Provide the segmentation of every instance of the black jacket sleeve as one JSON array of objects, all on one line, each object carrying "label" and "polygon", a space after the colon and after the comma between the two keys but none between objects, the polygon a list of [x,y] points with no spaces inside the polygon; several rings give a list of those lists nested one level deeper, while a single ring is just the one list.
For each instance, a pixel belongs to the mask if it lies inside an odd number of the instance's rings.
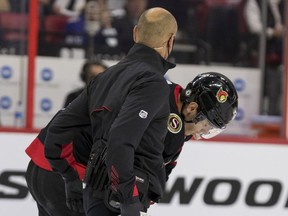
[{"label": "black jacket sleeve", "polygon": [[66,108],[62,109],[59,113],[53,120],[49,128],[48,129],[46,138],[44,144],[45,156],[53,169],[61,174],[63,178],[74,180],[72,179],[78,178],[78,174],[69,164],[66,159],[61,156],[62,150],[63,145],[71,143],[75,135],[85,127],[90,126],[90,121],[87,102],[87,91],[86,89]]},{"label": "black jacket sleeve", "polygon": [[112,189],[114,188],[119,199],[120,203],[131,202],[133,191],[135,184],[135,177],[133,172],[135,151],[140,143],[144,133],[151,122],[151,121],[155,121],[156,116],[159,117],[159,111],[168,100],[169,90],[166,82],[160,79],[156,81],[146,82],[141,84],[137,83],[135,88],[130,91],[117,117],[113,123],[111,128],[107,145],[107,164],[109,176],[112,183]]}]

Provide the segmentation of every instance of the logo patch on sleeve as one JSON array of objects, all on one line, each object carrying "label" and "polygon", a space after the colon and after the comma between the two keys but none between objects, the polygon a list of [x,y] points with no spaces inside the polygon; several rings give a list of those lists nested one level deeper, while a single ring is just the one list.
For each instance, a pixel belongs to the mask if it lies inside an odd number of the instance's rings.
[{"label": "logo patch on sleeve", "polygon": [[167,126],[169,131],[174,134],[179,133],[182,128],[182,121],[180,117],[176,114],[174,113],[170,113],[168,120]]},{"label": "logo patch on sleeve", "polygon": [[140,118],[145,119],[147,118],[148,114],[149,113],[144,110],[141,110],[139,113]]}]

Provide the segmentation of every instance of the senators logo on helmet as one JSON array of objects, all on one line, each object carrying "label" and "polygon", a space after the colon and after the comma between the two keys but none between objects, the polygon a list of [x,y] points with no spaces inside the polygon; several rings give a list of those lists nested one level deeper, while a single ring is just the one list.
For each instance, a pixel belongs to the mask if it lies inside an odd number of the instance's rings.
[{"label": "senators logo on helmet", "polygon": [[216,97],[218,101],[218,102],[222,103],[226,102],[228,95],[229,94],[225,91],[223,91],[222,86],[218,91],[216,95]]}]

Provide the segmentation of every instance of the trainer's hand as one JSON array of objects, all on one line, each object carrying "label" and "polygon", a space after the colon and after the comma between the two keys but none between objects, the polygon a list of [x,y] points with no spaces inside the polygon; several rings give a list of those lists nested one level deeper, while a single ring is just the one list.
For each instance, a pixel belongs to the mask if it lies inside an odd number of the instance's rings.
[{"label": "trainer's hand", "polygon": [[66,202],[67,207],[73,211],[82,213],[84,212],[83,208],[82,187],[82,183],[80,179],[77,179],[72,181],[65,179],[64,180],[65,184]]}]

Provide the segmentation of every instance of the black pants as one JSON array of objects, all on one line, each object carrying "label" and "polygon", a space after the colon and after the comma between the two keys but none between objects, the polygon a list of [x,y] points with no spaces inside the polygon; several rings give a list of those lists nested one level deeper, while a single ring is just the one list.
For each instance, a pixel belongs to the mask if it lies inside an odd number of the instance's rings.
[{"label": "black pants", "polygon": [[93,191],[92,187],[87,186],[83,191],[83,197],[84,211],[85,211],[87,216],[117,216],[118,214],[114,212],[109,210],[104,203],[104,202],[103,198],[97,198],[93,195]]},{"label": "black pants", "polygon": [[61,176],[56,173],[49,171],[43,169],[34,164],[33,161],[30,161],[26,173],[26,181],[30,192],[33,197],[36,201],[39,212],[39,216],[83,216],[86,214],[82,213],[82,214],[71,211],[66,205],[65,187],[64,182]]}]

